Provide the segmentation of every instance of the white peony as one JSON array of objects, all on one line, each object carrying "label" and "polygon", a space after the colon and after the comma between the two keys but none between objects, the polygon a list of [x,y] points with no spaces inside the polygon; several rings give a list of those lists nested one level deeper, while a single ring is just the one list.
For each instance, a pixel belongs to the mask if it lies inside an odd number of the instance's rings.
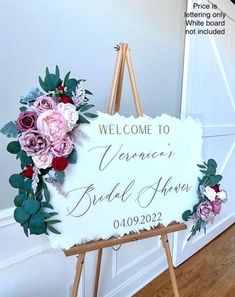
[{"label": "white peony", "polygon": [[52,162],[53,156],[50,154],[45,154],[43,155],[36,155],[32,156],[33,161],[35,165],[38,169],[46,169],[50,167]]},{"label": "white peony", "polygon": [[215,201],[216,195],[219,193],[216,193],[216,191],[210,187],[208,186],[207,186],[204,191],[204,195],[209,199],[207,200],[214,201]]},{"label": "white peony", "polygon": [[216,193],[217,196],[220,200],[225,201],[227,198],[226,192],[222,190],[222,191]]},{"label": "white peony", "polygon": [[69,132],[70,131],[73,129],[77,122],[79,118],[78,110],[77,112],[76,110],[76,106],[70,103],[59,103],[57,106],[57,110],[63,115],[67,122]]}]

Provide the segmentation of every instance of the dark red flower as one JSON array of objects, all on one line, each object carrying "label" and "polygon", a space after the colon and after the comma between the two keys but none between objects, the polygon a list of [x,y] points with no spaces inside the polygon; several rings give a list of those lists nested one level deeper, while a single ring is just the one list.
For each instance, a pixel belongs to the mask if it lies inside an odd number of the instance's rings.
[{"label": "dark red flower", "polygon": [[72,100],[69,96],[65,95],[61,95],[59,99],[60,102],[65,103],[69,103],[74,104]]},{"label": "dark red flower", "polygon": [[57,86],[58,91],[64,91],[64,87],[62,85],[58,85],[60,86]]},{"label": "dark red flower", "polygon": [[21,112],[18,117],[16,125],[17,125],[17,129],[22,132],[27,130],[30,129],[36,129],[37,114],[33,111],[24,111],[26,112]]},{"label": "dark red flower", "polygon": [[216,193],[220,191],[219,186],[217,183],[216,185],[212,186],[212,189],[214,189]]},{"label": "dark red flower", "polygon": [[58,171],[62,171],[67,167],[68,163],[67,159],[64,157],[55,157],[55,159],[54,157],[52,161],[52,165],[51,167],[56,170]]},{"label": "dark red flower", "polygon": [[26,170],[25,168],[21,173],[22,175],[28,178],[32,178],[34,170],[33,171],[33,166],[30,165],[26,166]]}]

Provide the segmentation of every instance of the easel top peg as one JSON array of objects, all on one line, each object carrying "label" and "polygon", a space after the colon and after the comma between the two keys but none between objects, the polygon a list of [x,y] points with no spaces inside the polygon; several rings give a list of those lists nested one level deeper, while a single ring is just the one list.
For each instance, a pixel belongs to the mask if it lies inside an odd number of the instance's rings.
[{"label": "easel top peg", "polygon": [[108,105],[108,109],[107,112],[112,115],[113,114],[120,111],[120,106],[124,74],[125,63],[127,65],[130,79],[132,91],[133,94],[137,117],[142,116],[142,110],[138,93],[135,76],[132,62],[130,54],[130,50],[128,44],[122,42],[117,46],[114,48],[118,51],[117,56],[114,72],[114,73],[111,90],[110,97]]}]

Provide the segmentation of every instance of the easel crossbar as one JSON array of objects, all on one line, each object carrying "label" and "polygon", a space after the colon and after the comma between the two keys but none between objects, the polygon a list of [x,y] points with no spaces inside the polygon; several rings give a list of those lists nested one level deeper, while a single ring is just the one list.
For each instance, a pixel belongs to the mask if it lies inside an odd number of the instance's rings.
[{"label": "easel crossbar", "polygon": [[140,231],[139,233],[134,233],[127,235],[125,235],[121,238],[112,237],[112,238],[105,240],[96,241],[72,247],[68,250],[64,250],[65,255],[67,256],[71,256],[86,252],[88,252],[118,245],[131,242],[148,238],[152,237],[166,234],[183,230],[187,228],[185,224],[175,224],[167,227],[157,227],[153,229]]}]

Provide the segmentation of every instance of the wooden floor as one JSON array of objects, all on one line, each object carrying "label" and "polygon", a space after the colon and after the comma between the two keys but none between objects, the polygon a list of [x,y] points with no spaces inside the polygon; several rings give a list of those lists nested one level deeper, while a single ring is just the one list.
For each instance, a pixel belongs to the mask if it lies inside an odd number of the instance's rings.
[{"label": "wooden floor", "polygon": [[[176,273],[179,289],[180,297],[235,297],[235,224],[218,237],[176,269]],[[159,276],[137,293],[133,297],[173,297],[173,294],[168,270],[166,271]]]}]

